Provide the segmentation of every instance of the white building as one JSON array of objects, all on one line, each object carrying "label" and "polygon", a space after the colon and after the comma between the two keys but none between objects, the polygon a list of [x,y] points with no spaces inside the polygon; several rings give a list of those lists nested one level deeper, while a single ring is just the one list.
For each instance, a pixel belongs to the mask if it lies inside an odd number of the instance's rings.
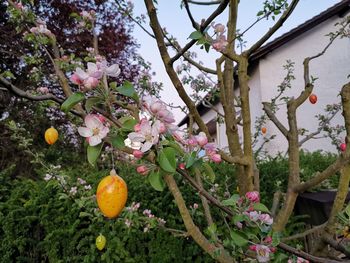
[{"label": "white building", "polygon": [[[329,33],[336,30],[335,24],[349,15],[350,5],[350,0],[344,0],[281,36],[263,46],[252,55],[249,68],[250,76],[250,100],[252,123],[252,133],[254,133],[254,121],[263,114],[262,102],[269,102],[277,93],[277,88],[287,74],[283,67],[288,59],[295,63],[294,75],[296,79],[292,83],[292,89],[286,92],[284,96],[297,97],[304,88],[303,69],[303,61],[305,57],[313,56],[322,51],[329,42]],[[327,104],[332,104],[340,101],[339,93],[343,85],[350,81],[347,77],[350,73],[350,38],[342,38],[335,41],[324,55],[310,62],[310,75],[317,78],[313,92],[318,98],[317,104],[311,104],[308,100],[297,110],[298,127],[308,129],[311,133],[318,128],[318,121],[315,115],[324,113],[324,109]],[[216,123],[217,112],[198,104],[198,109],[219,147],[223,149],[228,146],[225,130],[225,124]],[[265,126],[268,130],[265,136],[276,135],[275,139],[264,145],[264,149],[271,155],[287,151],[287,141],[272,122],[268,121]],[[325,139],[310,140],[301,147],[309,151],[321,150],[334,152],[338,150],[332,145],[330,139]],[[288,128],[285,104],[276,114],[279,120]],[[338,113],[336,117],[332,120],[332,124],[343,124],[342,114]],[[187,116],[179,123],[180,127],[189,121]],[[221,104],[217,102],[215,106],[219,111],[223,112]]]}]

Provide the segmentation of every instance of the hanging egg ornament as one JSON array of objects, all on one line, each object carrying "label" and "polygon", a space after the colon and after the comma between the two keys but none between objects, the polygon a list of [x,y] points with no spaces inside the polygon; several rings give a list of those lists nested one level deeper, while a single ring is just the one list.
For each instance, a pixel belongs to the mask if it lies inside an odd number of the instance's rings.
[{"label": "hanging egg ornament", "polygon": [[346,147],[346,143],[341,143],[340,146],[339,146],[341,151],[344,152],[345,152],[347,145]]},{"label": "hanging egg ornament", "polygon": [[261,130],[262,134],[266,134],[267,130],[267,128],[266,127],[262,127]]},{"label": "hanging egg ornament", "polygon": [[311,104],[315,104],[317,101],[317,96],[314,94],[312,94],[309,96],[309,100]]},{"label": "hanging egg ornament", "polygon": [[108,176],[104,177],[100,182],[97,188],[96,197],[98,206],[103,215],[108,218],[114,218],[118,216],[121,212],[125,206],[127,199],[128,189],[127,191],[127,186],[124,180],[115,173],[117,172],[113,169]]},{"label": "hanging egg ornament", "polygon": [[106,239],[104,235],[100,234],[99,235],[96,239],[95,243],[98,250],[100,250],[100,251],[104,249],[106,244]]},{"label": "hanging egg ornament", "polygon": [[58,139],[58,131],[53,127],[51,127],[45,131],[45,136],[44,134],[45,140],[49,145],[50,145],[54,144]]}]

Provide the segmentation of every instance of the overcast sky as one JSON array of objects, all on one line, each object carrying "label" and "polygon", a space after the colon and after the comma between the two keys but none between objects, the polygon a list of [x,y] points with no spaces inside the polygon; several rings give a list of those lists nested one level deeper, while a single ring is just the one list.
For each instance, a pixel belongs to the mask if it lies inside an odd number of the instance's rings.
[{"label": "overcast sky", "polygon": [[[161,93],[163,100],[169,103],[171,102],[178,105],[181,101],[167,76],[158,51],[155,40],[149,36],[137,26],[135,26],[134,35],[140,45],[140,54],[148,61],[152,63],[152,68],[156,73],[155,80],[159,81],[164,83],[164,89]],[[176,37],[183,47],[188,41],[188,36],[194,31],[184,9],[180,9],[180,0],[158,0],[158,14],[161,25],[166,28],[169,33]],[[340,1],[338,0],[300,0],[300,2],[289,19],[284,25],[270,40],[271,40],[295,27],[323,11]],[[255,21],[256,15],[262,8],[264,0],[241,0],[239,5],[238,24],[239,29],[244,30]],[[245,35],[244,39],[248,46],[258,39],[264,34],[273,23],[273,21],[267,21],[263,20]],[[202,18],[207,18],[216,7],[215,5],[207,6],[191,5],[190,7],[196,21],[200,22]],[[206,66],[214,68],[215,59],[220,55],[216,51],[211,49],[208,54],[197,48],[198,59],[204,62]],[[144,2],[140,0],[134,0],[134,11],[135,15],[146,14],[146,10],[144,6]],[[224,13],[214,21],[226,24],[227,18],[227,13]],[[181,120],[184,116],[181,112],[174,110],[177,122]]]}]

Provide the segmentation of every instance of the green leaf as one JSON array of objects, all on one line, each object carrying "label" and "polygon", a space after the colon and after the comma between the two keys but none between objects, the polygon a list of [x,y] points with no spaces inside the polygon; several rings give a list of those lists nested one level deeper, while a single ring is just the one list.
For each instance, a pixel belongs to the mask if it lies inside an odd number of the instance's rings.
[{"label": "green leaf", "polygon": [[158,191],[163,191],[165,187],[165,184],[161,175],[159,171],[152,171],[150,175],[148,176],[148,180],[153,188]]},{"label": "green leaf", "polygon": [[97,160],[101,152],[103,143],[98,144],[100,145],[92,146],[88,145],[87,150],[87,154],[88,162],[93,166],[95,166]]},{"label": "green leaf", "polygon": [[117,148],[120,149],[124,148],[125,146],[125,142],[124,144],[125,138],[121,134],[117,134],[117,135],[112,137],[111,140],[112,146]]},{"label": "green leaf", "polygon": [[255,210],[267,213],[271,212],[269,210],[264,204],[260,203],[254,203],[253,207],[254,209]]},{"label": "green leaf", "polygon": [[61,106],[61,110],[65,112],[67,112],[71,110],[75,105],[84,100],[85,97],[83,93],[81,92],[76,92],[78,93],[74,93],[67,98]]},{"label": "green leaf", "polygon": [[194,163],[196,160],[196,152],[192,152],[191,154],[186,155],[185,160],[186,158],[186,167],[187,169],[191,167]]},{"label": "green leaf", "polygon": [[275,247],[279,245],[280,241],[280,233],[276,232],[275,231],[272,235],[272,243],[271,245]]},{"label": "green leaf", "polygon": [[247,245],[248,244],[248,240],[246,238],[243,233],[236,231],[234,231],[234,230],[230,232],[230,235],[234,244],[240,247],[243,247]]},{"label": "green leaf", "polygon": [[85,108],[87,112],[90,112],[91,111],[93,106],[94,106],[102,101],[102,99],[97,97],[90,97],[92,98],[88,98],[85,103]]},{"label": "green leaf", "polygon": [[134,87],[131,82],[125,81],[124,84],[116,89],[119,93],[127,97],[129,97],[135,100],[135,101],[139,101],[139,98],[134,88]]},{"label": "green leaf", "polygon": [[206,176],[212,184],[215,180],[215,178],[216,176],[211,166],[206,162],[204,162],[203,165],[204,171]]},{"label": "green leaf", "polygon": [[133,131],[134,129],[134,127],[137,123],[136,119],[133,118],[129,116],[125,116],[127,117],[123,117],[118,120],[123,124],[122,129],[128,131]]},{"label": "green leaf", "polygon": [[242,222],[247,220],[249,218],[245,215],[241,214],[236,214],[232,219],[233,223],[236,224],[238,222]]},{"label": "green leaf", "polygon": [[199,39],[203,37],[203,34],[199,31],[196,31],[192,32],[188,38],[195,40]]},{"label": "green leaf", "polygon": [[233,194],[235,195],[232,195],[229,199],[222,201],[222,204],[226,206],[236,206],[237,202],[240,197],[238,194]]},{"label": "green leaf", "polygon": [[176,154],[175,149],[171,147],[166,147],[168,148],[163,148],[159,153],[159,164],[162,169],[167,172],[171,173],[175,173],[176,169]]}]

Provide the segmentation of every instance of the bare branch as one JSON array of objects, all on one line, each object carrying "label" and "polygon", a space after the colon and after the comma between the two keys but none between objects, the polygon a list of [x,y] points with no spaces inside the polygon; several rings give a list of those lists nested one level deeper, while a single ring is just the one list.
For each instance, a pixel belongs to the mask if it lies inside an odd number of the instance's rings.
[{"label": "bare branch", "polygon": [[199,1],[188,0],[188,3],[199,5],[216,5],[222,3],[222,0],[212,1],[201,2]]},{"label": "bare branch", "polygon": [[246,51],[245,52],[248,56],[250,55],[263,45],[283,24],[288,18],[292,13],[299,1],[300,0],[293,0],[291,4],[289,6],[284,12],[275,24],[270,28],[266,34],[261,37],[255,44]]},{"label": "bare branch", "polygon": [[301,233],[296,234],[288,237],[282,238],[282,241],[285,242],[297,239],[300,239],[306,237],[306,236],[318,231],[322,230],[326,225],[326,223],[319,225],[305,231]]},{"label": "bare branch", "polygon": [[311,261],[311,262],[320,263],[338,263],[341,261],[337,261],[326,258],[317,257],[307,253],[301,250],[296,249],[286,244],[282,243],[281,243],[277,246],[280,248],[286,251],[295,255]]},{"label": "bare branch", "polygon": [[198,30],[200,26],[199,25],[194,19],[189,7],[188,2],[188,0],[183,0],[184,5],[189,18],[192,24],[192,27],[196,29],[197,30]]},{"label": "bare branch", "polygon": [[288,138],[288,133],[289,133],[286,127],[281,123],[273,112],[271,108],[269,103],[265,102],[263,102],[263,108],[265,112],[269,118],[276,126],[285,137]]},{"label": "bare branch", "polygon": [[[203,32],[217,16],[221,14],[226,8],[229,2],[229,0],[222,0],[220,4],[217,8],[201,25],[199,29],[200,32]],[[187,51],[198,41],[196,40],[191,40],[188,44],[184,45],[186,46],[172,58],[171,59],[170,63],[172,64],[177,60]]]}]

